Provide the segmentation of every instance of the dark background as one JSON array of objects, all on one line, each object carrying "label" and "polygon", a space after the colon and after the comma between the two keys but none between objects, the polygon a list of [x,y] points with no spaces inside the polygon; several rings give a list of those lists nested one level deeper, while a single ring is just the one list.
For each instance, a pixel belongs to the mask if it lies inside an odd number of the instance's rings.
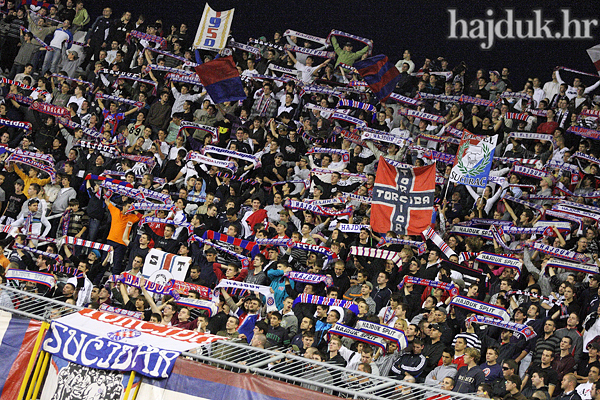
[{"label": "dark background", "polygon": [[[489,8],[493,9],[495,20],[505,17],[504,9],[511,8],[515,10],[515,18],[526,19],[533,18],[532,9],[542,9],[544,18],[554,18],[556,22],[552,28],[562,27],[561,8],[571,8],[571,19],[600,19],[600,1],[523,1],[519,2],[461,1],[393,1],[355,0],[305,1],[296,0],[274,1],[249,1],[213,0],[210,4],[213,9],[221,11],[236,7],[231,32],[236,41],[246,43],[248,37],[258,37],[263,35],[270,39],[276,30],[292,29],[325,38],[331,29],[335,29],[372,39],[374,43],[374,54],[384,53],[394,62],[400,58],[405,48],[411,49],[417,69],[422,65],[424,57],[447,57],[450,69],[463,60],[468,64],[468,82],[479,68],[500,70],[504,67],[509,67],[514,88],[520,91],[527,78],[537,76],[544,82],[550,80],[553,67],[563,66],[590,73],[597,73],[585,50],[600,43],[600,27],[592,27],[593,40],[497,40],[493,50],[483,50],[479,47],[481,40],[448,40],[450,19],[447,8],[457,8],[458,17],[469,20],[475,18],[487,18],[485,11]],[[153,22],[158,18],[162,19],[165,33],[172,24],[187,23],[191,34],[195,35],[204,7],[205,1],[162,0],[130,1],[101,0],[85,4],[93,20],[101,13],[101,6],[108,5],[114,9],[113,17],[120,17],[124,10],[132,11],[134,21],[140,13],[144,13],[147,22]],[[574,75],[564,72],[563,76],[570,84]],[[584,83],[590,84],[595,81],[593,77],[582,77]]]}]

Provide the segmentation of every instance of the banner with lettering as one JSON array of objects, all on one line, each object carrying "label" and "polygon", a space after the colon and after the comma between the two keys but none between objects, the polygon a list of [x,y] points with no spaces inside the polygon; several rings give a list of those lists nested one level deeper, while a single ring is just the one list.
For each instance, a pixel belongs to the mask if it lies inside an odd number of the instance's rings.
[{"label": "banner with lettering", "polygon": [[465,134],[460,142],[459,148],[457,152],[453,167],[450,174],[450,182],[455,182],[470,186],[481,187],[485,187],[487,184],[498,136],[496,135],[490,137],[484,136],[477,136],[465,130]]},{"label": "banner with lettering", "polygon": [[214,11],[206,2],[203,14],[194,41],[193,47],[207,50],[218,51],[224,49],[227,44],[227,40],[233,19],[234,9],[223,11]]}]

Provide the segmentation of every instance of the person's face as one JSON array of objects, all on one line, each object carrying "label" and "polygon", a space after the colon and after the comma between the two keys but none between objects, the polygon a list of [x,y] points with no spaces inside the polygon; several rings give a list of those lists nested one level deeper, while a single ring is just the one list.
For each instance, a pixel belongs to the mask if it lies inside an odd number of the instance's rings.
[{"label": "person's face", "polygon": [[600,371],[600,370],[598,367],[592,366],[594,367],[590,367],[588,374],[588,381],[591,382],[597,382],[599,377]]},{"label": "person's face", "polygon": [[362,352],[361,355],[361,363],[365,363],[370,364],[373,360],[373,353]]},{"label": "person's face", "polygon": [[543,351],[541,358],[542,364],[546,365],[550,364],[551,360],[552,360],[552,356],[550,351]]},{"label": "person's face", "polygon": [[561,339],[559,346],[561,350],[566,350],[570,349],[571,345],[571,344],[570,340],[566,337],[565,337]]},{"label": "person's face", "polygon": [[486,362],[491,363],[495,363],[498,357],[495,351],[491,349],[488,349],[486,353]]},{"label": "person's face", "polygon": [[237,322],[235,318],[228,318],[227,322],[226,323],[226,329],[229,330],[235,330],[237,327]]}]

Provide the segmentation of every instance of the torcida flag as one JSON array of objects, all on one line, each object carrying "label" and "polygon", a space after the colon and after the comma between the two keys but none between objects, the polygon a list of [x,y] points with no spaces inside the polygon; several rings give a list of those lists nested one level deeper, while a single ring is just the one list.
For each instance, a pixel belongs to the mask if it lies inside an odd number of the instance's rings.
[{"label": "torcida flag", "polygon": [[370,222],[374,232],[383,233],[391,230],[399,234],[418,235],[431,225],[431,221],[434,204],[435,174],[436,174],[435,164],[423,167],[395,167],[388,163],[384,158],[380,157],[374,186]]},{"label": "torcida flag", "polygon": [[195,71],[214,103],[222,103],[228,101],[234,101],[247,99],[244,91],[242,82],[238,71],[231,55],[227,57],[221,57],[195,67]]}]

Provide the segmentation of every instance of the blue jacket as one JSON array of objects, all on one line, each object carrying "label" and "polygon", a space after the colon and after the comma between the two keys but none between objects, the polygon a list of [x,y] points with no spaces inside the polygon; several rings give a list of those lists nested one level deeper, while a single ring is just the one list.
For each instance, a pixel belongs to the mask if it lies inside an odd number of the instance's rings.
[{"label": "blue jacket", "polygon": [[[283,300],[288,296],[286,292],[285,285],[285,279],[283,270],[274,269],[270,269],[267,271],[267,275],[271,282],[270,286],[274,289],[274,296],[277,308],[280,310],[283,308]],[[294,283],[292,280],[290,283],[292,287],[294,287]]]}]

